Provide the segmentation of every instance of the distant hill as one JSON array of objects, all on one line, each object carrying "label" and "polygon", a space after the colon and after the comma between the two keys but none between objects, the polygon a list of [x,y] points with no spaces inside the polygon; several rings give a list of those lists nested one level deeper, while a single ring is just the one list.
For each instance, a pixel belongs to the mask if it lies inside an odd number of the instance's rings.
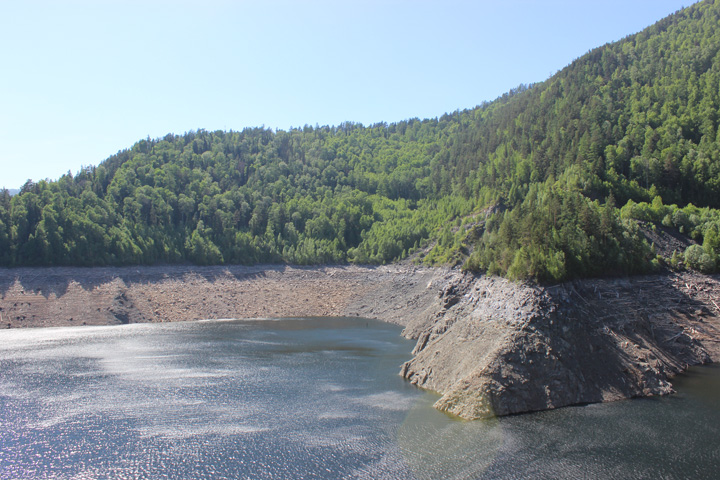
[{"label": "distant hill", "polygon": [[[0,263],[4,265],[80,265],[176,263],[384,263],[408,258],[429,263],[460,263],[470,270],[550,282],[573,277],[640,273],[664,266],[715,271],[720,247],[720,133],[720,0],[698,3],[620,41],[592,50],[546,81],[516,88],[494,101],[436,118],[366,126],[349,122],[334,127],[304,127],[288,131],[248,128],[240,132],[200,131],[143,140],[92,168],[49,182],[25,185],[19,196],[0,198]],[[693,238],[693,244],[669,257],[658,256],[648,233],[659,226]]]}]

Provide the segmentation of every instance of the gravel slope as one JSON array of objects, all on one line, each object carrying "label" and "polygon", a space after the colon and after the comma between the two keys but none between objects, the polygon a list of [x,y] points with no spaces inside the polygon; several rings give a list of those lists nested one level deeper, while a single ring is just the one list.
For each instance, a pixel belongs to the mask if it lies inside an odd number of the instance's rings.
[{"label": "gravel slope", "polygon": [[365,267],[357,266],[296,267],[271,265],[267,266],[225,266],[203,267],[187,266],[72,268],[67,267],[0,269],[0,326],[7,328],[82,325],[110,325],[127,323],[181,321],[214,318],[243,318],[358,315],[375,317],[404,325],[405,317],[395,314],[395,304],[409,298],[418,299],[425,293],[426,279],[434,275],[436,270],[402,266]]}]

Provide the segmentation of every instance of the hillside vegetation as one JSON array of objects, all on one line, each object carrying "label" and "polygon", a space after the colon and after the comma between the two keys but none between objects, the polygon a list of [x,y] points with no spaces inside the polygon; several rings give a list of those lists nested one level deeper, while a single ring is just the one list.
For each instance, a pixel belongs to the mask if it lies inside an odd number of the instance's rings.
[{"label": "hillside vegetation", "polygon": [[[709,272],[717,270],[720,248],[720,100],[720,0],[700,2],[665,19],[639,33],[589,52],[543,83],[518,88],[492,102],[437,118],[367,126],[351,123],[274,131],[262,128],[225,132],[198,131],[141,141],[99,164],[55,181],[28,182],[18,195],[0,194],[0,265],[106,265],[192,262],[199,264],[282,262],[297,264],[394,262],[410,256],[428,263],[463,263],[466,268],[519,279],[530,278],[550,282],[573,277],[641,273],[666,263],[675,268],[689,267]],[[665,259],[658,257],[643,231],[669,227],[693,238],[696,244]]]}]

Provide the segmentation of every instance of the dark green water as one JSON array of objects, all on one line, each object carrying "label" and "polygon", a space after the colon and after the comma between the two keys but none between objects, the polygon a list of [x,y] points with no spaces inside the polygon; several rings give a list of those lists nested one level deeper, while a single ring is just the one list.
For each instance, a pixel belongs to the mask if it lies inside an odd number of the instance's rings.
[{"label": "dark green water", "polygon": [[398,376],[399,365],[408,358],[413,344],[401,338],[397,326],[359,319],[287,319],[263,321],[223,321],[106,327],[0,331],[0,479],[27,478],[250,478],[365,478],[369,479],[456,478],[717,478],[720,465],[720,368],[699,367],[676,381],[677,396],[569,408],[490,421],[470,422],[456,421],[430,408],[436,397],[413,388]]}]

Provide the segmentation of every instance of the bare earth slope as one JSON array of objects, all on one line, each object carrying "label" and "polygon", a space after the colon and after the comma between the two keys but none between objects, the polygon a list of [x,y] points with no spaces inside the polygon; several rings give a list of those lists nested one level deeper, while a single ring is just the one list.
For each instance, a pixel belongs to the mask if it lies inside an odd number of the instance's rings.
[{"label": "bare earth slope", "polygon": [[393,309],[387,306],[376,316],[374,305],[361,301],[379,291],[396,292],[385,300],[390,302],[410,294],[414,280],[433,274],[434,270],[392,266],[376,267],[334,266],[327,267],[245,266],[200,267],[192,266],[164,266],[160,267],[86,268],[34,268],[0,269],[0,327],[35,327],[81,325],[109,325],[126,323],[180,321],[214,318],[244,318],[357,315],[361,309],[365,314],[400,323],[404,320],[393,315]]},{"label": "bare earth slope", "polygon": [[720,360],[720,278],[690,274],[672,274],[626,279],[577,281],[546,288],[449,270],[393,265],[380,267],[336,266],[306,268],[281,266],[221,267],[165,266],[161,267],[0,269],[0,325],[7,328],[73,325],[106,325],[141,322],[179,321],[212,318],[245,318],[348,315],[375,318],[403,325],[406,337],[417,339],[413,359],[402,366],[401,373],[414,384],[443,394],[436,407],[468,419],[561,407],[565,405],[671,393],[669,378],[691,365]]}]

